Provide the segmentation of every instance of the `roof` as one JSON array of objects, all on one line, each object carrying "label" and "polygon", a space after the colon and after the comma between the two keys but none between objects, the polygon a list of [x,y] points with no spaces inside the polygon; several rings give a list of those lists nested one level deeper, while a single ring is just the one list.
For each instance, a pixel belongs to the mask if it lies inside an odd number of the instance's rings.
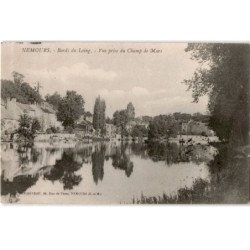
[{"label": "roof", "polygon": [[85,128],[87,126],[92,126],[92,123],[88,121],[84,120],[83,121],[77,124],[76,127],[77,128]]}]

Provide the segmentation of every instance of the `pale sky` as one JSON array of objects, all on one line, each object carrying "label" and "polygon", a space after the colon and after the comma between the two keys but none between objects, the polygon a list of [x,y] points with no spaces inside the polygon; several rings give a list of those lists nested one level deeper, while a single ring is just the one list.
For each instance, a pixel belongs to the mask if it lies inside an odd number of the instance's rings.
[{"label": "pale sky", "polygon": [[[99,95],[106,100],[106,114],[111,117],[114,112],[119,109],[124,109],[130,101],[135,106],[136,116],[145,115],[151,116],[176,112],[185,112],[190,113],[199,112],[206,113],[207,97],[201,98],[198,104],[192,102],[192,94],[182,82],[185,79],[189,79],[192,75],[197,66],[196,62],[192,61],[189,54],[184,51],[187,44],[181,43],[85,43],[77,42],[73,43],[61,43],[50,42],[34,45],[27,43],[3,43],[1,52],[2,60],[2,79],[12,79],[11,72],[16,71],[25,76],[25,80],[33,86],[35,82],[39,81],[43,87],[40,92],[43,96],[48,93],[52,94],[56,91],[64,96],[66,90],[75,90],[84,97],[85,103],[85,110],[93,112],[94,99]],[[28,48],[45,49],[49,48],[50,52],[23,52],[23,48]],[[151,49],[161,50],[161,53],[150,53]],[[58,48],[62,50],[68,48],[68,52],[58,52]],[[108,53],[110,49],[115,49],[115,52]],[[149,52],[143,53],[146,48]],[[92,50],[88,55],[87,50]],[[120,52],[122,48],[126,52]],[[139,55],[139,50],[142,50]]]}]

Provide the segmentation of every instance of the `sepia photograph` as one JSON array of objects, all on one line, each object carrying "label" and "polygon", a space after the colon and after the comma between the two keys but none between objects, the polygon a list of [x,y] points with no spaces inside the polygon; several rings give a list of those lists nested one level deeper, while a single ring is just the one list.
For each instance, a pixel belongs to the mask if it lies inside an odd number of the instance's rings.
[{"label": "sepia photograph", "polygon": [[115,204],[247,204],[249,200],[249,170],[248,166],[249,146],[249,95],[250,45],[242,43],[184,43],[156,42],[2,42],[1,47],[1,202],[19,204]]}]

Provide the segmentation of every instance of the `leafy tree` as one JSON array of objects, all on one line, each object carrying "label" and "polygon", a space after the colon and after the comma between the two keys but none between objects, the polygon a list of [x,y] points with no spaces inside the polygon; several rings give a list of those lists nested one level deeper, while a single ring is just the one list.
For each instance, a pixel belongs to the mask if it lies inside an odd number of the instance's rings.
[{"label": "leafy tree", "polygon": [[148,135],[148,131],[145,126],[139,125],[135,125],[132,129],[131,136],[134,137],[146,137]]},{"label": "leafy tree", "polygon": [[49,103],[57,110],[62,100],[62,98],[58,92],[53,93],[55,94],[49,95],[49,94],[45,96],[45,100]]},{"label": "leafy tree", "polygon": [[14,79],[14,82],[15,84],[19,84],[23,83],[24,77],[25,76],[15,71],[14,72],[13,70],[12,75]]},{"label": "leafy tree", "polygon": [[98,96],[95,101],[94,109],[93,120],[93,125],[94,129],[98,131],[100,130],[102,135],[106,134],[105,133],[106,125],[106,120],[105,113],[106,107],[105,100],[101,99],[100,96]]},{"label": "leafy tree", "polygon": [[112,124],[113,122],[111,118],[109,117],[106,118],[106,123],[108,124]]},{"label": "leafy tree", "polygon": [[29,83],[24,82],[24,77],[23,75],[16,72],[13,72],[14,81],[6,80],[1,80],[1,96],[4,101],[8,98],[16,98],[17,101],[25,104],[34,103],[39,103],[43,100],[42,99],[39,93],[29,85]]},{"label": "leafy tree", "polygon": [[74,91],[67,91],[66,96],[62,98],[62,99],[58,107],[57,117],[59,121],[61,121],[64,128],[69,127],[70,127],[74,128],[75,126],[76,120],[80,118],[80,117],[84,112],[84,100],[82,96],[78,94]]},{"label": "leafy tree", "polygon": [[126,112],[127,111],[128,120],[133,120],[135,117],[135,109],[132,103],[130,102],[127,106]]},{"label": "leafy tree", "polygon": [[161,115],[154,117],[154,119],[150,122],[149,127],[148,137],[152,140],[152,139],[167,138],[167,140],[170,136],[175,137],[177,133],[178,128],[177,123],[173,116],[169,115]]},{"label": "leafy tree", "polygon": [[128,122],[128,117],[127,110],[119,110],[121,111],[116,111],[113,115],[113,119],[114,125],[116,125],[119,129],[120,127],[121,133],[122,138],[126,133],[126,126]]},{"label": "leafy tree", "polygon": [[101,100],[101,108],[100,121],[100,125],[101,133],[103,136],[106,132],[106,117],[105,113],[106,109],[106,105],[105,100]]},{"label": "leafy tree", "polygon": [[42,99],[40,95],[36,90],[31,87],[30,86],[28,83],[24,82],[20,84],[21,91],[21,95],[25,98],[25,102],[28,103],[39,103],[43,100]]},{"label": "leafy tree", "polygon": [[215,131],[218,137],[222,140],[240,144],[246,144],[248,140],[248,127],[249,107],[248,103],[249,81],[249,68],[250,46],[246,44],[210,44],[192,43],[187,46],[186,51],[191,53],[191,59],[198,61],[200,65],[191,79],[185,80],[184,82],[192,92],[194,102],[198,102],[200,97],[207,94],[209,98],[208,108],[211,115],[209,123],[210,127]]},{"label": "leafy tree", "polygon": [[33,140],[36,132],[41,129],[40,123],[39,122],[36,118],[34,119],[31,118],[31,117],[26,114],[22,115],[21,114],[19,121],[19,126],[17,130],[17,132],[20,138],[24,138],[26,140]]},{"label": "leafy tree", "polygon": [[41,126],[39,120],[36,118],[35,117],[32,121],[31,126],[31,133],[34,134],[38,131],[41,130]]}]

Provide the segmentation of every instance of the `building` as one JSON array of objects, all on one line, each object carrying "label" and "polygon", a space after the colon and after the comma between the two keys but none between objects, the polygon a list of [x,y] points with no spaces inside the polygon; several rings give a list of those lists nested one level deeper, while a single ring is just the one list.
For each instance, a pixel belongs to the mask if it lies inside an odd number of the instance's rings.
[{"label": "building", "polygon": [[82,120],[81,122],[78,122],[75,128],[75,132],[78,137],[81,138],[88,137],[92,137],[95,131],[93,127],[93,124],[90,122],[86,120]]}]

